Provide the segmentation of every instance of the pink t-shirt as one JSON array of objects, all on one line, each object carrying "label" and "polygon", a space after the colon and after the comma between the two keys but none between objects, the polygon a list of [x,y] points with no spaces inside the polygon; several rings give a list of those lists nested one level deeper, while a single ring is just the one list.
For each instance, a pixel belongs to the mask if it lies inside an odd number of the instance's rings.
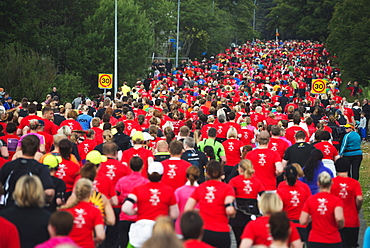
[{"label": "pink t-shirt", "polygon": [[34,247],[37,248],[53,248],[57,246],[58,245],[67,245],[65,244],[72,245],[78,247],[76,243],[74,242],[73,241],[70,237],[66,236],[64,237],[57,237],[51,238],[43,243],[36,246]]},{"label": "pink t-shirt", "polygon": [[187,201],[190,197],[196,188],[198,186],[183,185],[185,186],[180,187],[175,190],[175,194],[176,200],[178,204],[180,214],[176,221],[175,225],[175,229],[176,233],[181,234],[182,234],[180,226],[180,222],[181,216],[184,211],[184,207],[185,207]]}]

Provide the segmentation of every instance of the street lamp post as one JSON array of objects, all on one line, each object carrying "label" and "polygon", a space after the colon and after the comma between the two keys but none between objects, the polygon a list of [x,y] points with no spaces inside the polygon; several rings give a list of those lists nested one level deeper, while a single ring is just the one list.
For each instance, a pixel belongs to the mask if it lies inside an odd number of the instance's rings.
[{"label": "street lamp post", "polygon": [[181,1],[179,0],[178,0],[177,23],[177,29],[176,46],[176,56],[175,67],[178,68],[179,51],[179,37],[180,21],[180,5]]},{"label": "street lamp post", "polygon": [[117,0],[115,0],[115,34],[114,41],[115,45],[114,54],[114,96],[116,95],[118,88],[118,58],[117,54],[118,50],[117,40],[118,32],[118,5]]}]

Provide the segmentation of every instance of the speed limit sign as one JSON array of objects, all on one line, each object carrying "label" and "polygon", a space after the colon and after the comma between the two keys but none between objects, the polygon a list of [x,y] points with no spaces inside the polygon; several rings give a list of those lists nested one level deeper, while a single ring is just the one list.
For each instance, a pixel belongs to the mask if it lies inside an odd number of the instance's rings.
[{"label": "speed limit sign", "polygon": [[326,80],[322,79],[313,79],[312,82],[311,93],[316,94],[322,94],[326,93]]},{"label": "speed limit sign", "polygon": [[113,80],[112,81],[113,75],[114,74],[99,74],[98,79],[98,88],[101,89],[110,89],[112,88],[112,84]]}]

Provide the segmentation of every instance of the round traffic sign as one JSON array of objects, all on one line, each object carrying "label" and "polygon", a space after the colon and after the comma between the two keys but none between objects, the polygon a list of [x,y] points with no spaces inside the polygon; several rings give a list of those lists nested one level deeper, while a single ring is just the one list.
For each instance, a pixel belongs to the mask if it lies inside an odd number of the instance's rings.
[{"label": "round traffic sign", "polygon": [[101,88],[112,88],[112,74],[99,74],[98,87]]},{"label": "round traffic sign", "polygon": [[316,79],[312,80],[311,94],[312,93],[317,94],[322,94],[326,92],[326,81],[325,81],[321,79]]}]

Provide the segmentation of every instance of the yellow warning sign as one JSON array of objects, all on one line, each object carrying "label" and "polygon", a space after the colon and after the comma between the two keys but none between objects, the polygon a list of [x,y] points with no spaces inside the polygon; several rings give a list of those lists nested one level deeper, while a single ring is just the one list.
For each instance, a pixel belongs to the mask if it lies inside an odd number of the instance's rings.
[{"label": "yellow warning sign", "polygon": [[311,93],[316,94],[322,94],[326,93],[326,80],[322,79],[312,79],[312,82]]},{"label": "yellow warning sign", "polygon": [[113,80],[112,81],[113,75],[114,74],[99,74],[98,79],[98,88],[101,89],[110,89],[112,88],[112,84]]}]

